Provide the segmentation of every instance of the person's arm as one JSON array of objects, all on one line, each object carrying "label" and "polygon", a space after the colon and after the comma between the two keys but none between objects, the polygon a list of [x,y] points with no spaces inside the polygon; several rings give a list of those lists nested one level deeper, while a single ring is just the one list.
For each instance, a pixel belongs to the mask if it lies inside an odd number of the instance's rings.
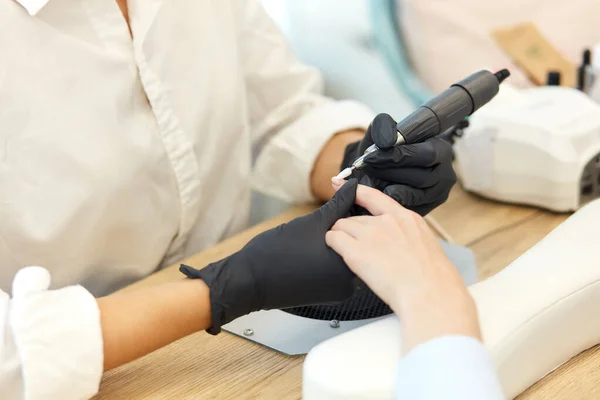
[{"label": "person's arm", "polygon": [[393,309],[402,322],[402,346],[405,357],[400,361],[398,375],[398,389],[400,397],[418,400],[444,398],[455,399],[503,399],[501,386],[489,356],[483,347],[475,304],[457,270],[445,256],[441,247],[421,217],[399,205],[389,197],[371,188],[359,186],[356,199],[358,205],[366,208],[373,215],[340,219],[326,235],[327,244],[341,255],[351,269],[385,302]]},{"label": "person's arm", "polygon": [[[104,371],[108,370],[131,361],[160,348],[185,336],[208,328],[211,323],[209,289],[203,281],[183,279],[156,286],[137,289],[131,292],[119,293],[98,299],[104,351]],[[192,308],[181,305],[183,304],[193,304]]]},{"label": "person's arm", "polygon": [[196,269],[186,266],[180,266],[181,273],[190,278],[110,295],[97,300],[80,285],[50,291],[50,274],[46,269],[39,267],[24,268],[14,277],[12,298],[0,291],[0,392],[11,398],[33,400],[51,398],[89,398],[97,392],[103,371],[122,365],[192,333],[206,329],[209,333],[218,334],[223,324],[253,311],[339,302],[349,298],[356,288],[356,278],[339,256],[325,244],[325,234],[337,220],[348,214],[354,205],[357,183],[355,179],[334,195],[333,199],[312,213],[262,233],[237,252],[219,261]]},{"label": "person's arm", "polygon": [[97,392],[103,371],[113,368],[133,360],[192,333],[209,327],[211,318],[207,287],[202,281],[182,280],[128,292],[114,294],[97,300],[81,286],[72,286],[56,290],[49,290],[50,276],[47,270],[39,267],[28,267],[18,272],[13,283],[13,297],[0,291],[0,392],[8,398],[33,400],[51,398],[89,398]]},{"label": "person's arm", "polygon": [[321,74],[315,69],[303,64],[296,59],[286,39],[263,8],[258,0],[240,0],[235,2],[234,8],[238,30],[239,61],[247,91],[252,137],[256,160],[252,178],[253,187],[261,192],[294,203],[329,199],[333,194],[328,180],[339,172],[346,144],[360,140],[375,115],[369,108],[355,101],[335,101],[323,95],[323,82]]}]

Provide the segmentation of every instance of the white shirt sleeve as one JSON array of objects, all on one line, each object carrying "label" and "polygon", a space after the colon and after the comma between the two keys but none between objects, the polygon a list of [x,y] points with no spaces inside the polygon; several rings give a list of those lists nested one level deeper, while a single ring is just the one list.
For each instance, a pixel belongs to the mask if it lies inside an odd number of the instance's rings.
[{"label": "white shirt sleeve", "polygon": [[15,399],[38,400],[47,399],[87,399],[97,393],[103,370],[103,345],[99,310],[95,298],[81,286],[73,286],[49,292],[50,274],[46,269],[38,267],[29,267],[19,271],[13,280],[13,296],[11,300],[6,292],[0,291],[0,391],[2,399],[10,400]]},{"label": "white shirt sleeve", "polygon": [[505,399],[499,380],[490,356],[481,342],[474,338],[463,336],[446,336],[429,341],[420,345],[414,349],[400,361],[397,382],[397,399],[426,400],[436,400],[440,399],[451,400],[501,400]]},{"label": "white shirt sleeve", "polygon": [[375,115],[368,107],[353,101],[335,101],[322,95],[323,84],[321,75],[318,71],[299,62],[294,56],[285,38],[264,10],[258,0],[238,0],[236,4],[238,13],[240,56],[247,92],[254,148],[257,157],[253,173],[253,187],[266,194],[291,202],[305,202],[313,200],[309,180],[313,165],[322,148],[335,133],[356,128],[366,129]]}]

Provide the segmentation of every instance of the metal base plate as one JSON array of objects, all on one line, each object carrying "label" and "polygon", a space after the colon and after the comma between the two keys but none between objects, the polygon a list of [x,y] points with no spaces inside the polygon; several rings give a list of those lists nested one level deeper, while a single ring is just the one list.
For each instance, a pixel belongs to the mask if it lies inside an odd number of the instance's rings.
[{"label": "metal base plate", "polygon": [[[225,331],[267,347],[290,356],[298,356],[306,354],[315,346],[326,340],[348,331],[378,320],[385,317],[354,321],[331,321],[311,319],[294,315],[278,310],[256,312],[237,319],[222,327]],[[442,246],[447,256],[457,268],[468,286],[477,282],[476,271],[476,266],[473,254],[469,249],[459,246],[452,245],[441,241]]]},{"label": "metal base plate", "polygon": [[319,343],[343,333],[379,319],[378,318],[356,321],[328,321],[311,319],[298,316],[279,310],[269,310],[256,312],[239,318],[222,328],[228,332],[262,345],[289,356],[297,356],[304,355]]}]

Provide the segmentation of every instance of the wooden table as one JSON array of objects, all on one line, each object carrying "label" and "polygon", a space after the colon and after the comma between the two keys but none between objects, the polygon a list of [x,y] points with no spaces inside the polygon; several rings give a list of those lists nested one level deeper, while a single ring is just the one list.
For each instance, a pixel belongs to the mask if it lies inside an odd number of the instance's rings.
[{"label": "wooden table", "polygon": [[[97,399],[267,399],[280,400],[301,398],[301,382],[302,358],[290,358],[226,333],[213,337],[202,332],[188,337],[136,361],[105,374]],[[447,203],[432,213],[438,222],[452,235],[456,243],[470,247],[476,255],[480,280],[492,276],[525,252],[568,217],[525,207],[506,205],[487,201],[468,194],[456,187]],[[600,399],[600,349],[596,347],[579,355],[536,384],[518,398],[522,399]],[[278,217],[258,225],[187,260],[190,265],[202,266],[233,253],[258,233],[310,211],[314,207],[305,206],[295,208]],[[125,290],[182,278],[175,266],[155,274]]]}]

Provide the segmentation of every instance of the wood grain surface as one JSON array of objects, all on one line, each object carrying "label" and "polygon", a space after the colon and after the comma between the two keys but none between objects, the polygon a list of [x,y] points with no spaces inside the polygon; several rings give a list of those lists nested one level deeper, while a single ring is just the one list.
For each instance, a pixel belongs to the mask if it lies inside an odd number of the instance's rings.
[{"label": "wood grain surface", "polygon": [[[302,358],[287,357],[226,333],[213,337],[205,333],[197,333],[140,359],[105,374],[97,399],[263,399],[284,400],[301,398]],[[470,247],[475,252],[480,280],[498,272],[517,258],[541,239],[568,217],[531,208],[495,203],[468,194],[456,187],[446,204],[434,211],[433,216],[452,236],[456,243]],[[539,400],[600,399],[600,349],[596,347],[575,357],[523,393],[518,399]],[[311,211],[314,207],[304,205],[254,227],[187,260],[189,264],[199,267],[233,253],[258,233]],[[170,267],[124,290],[130,290],[142,285],[150,285],[181,278],[176,267]]]}]

